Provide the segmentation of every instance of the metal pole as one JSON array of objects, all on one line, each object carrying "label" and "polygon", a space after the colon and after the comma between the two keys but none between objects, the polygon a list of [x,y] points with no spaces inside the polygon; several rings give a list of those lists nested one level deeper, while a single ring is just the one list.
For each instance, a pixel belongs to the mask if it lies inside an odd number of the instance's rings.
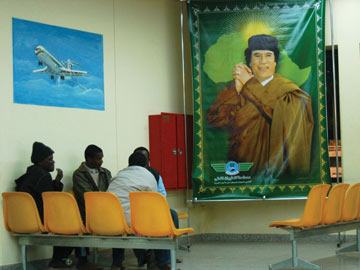
[{"label": "metal pole", "polygon": [[[333,96],[334,120],[333,118],[335,133],[334,131],[335,139],[335,143],[336,165],[336,181],[338,185],[340,181],[339,176],[339,166],[338,145],[338,135],[337,128],[338,130],[337,121],[337,104],[336,81],[335,60],[334,39],[333,18],[333,1],[331,0],[329,1],[330,7],[330,16],[331,42],[332,60],[333,82]],[[342,242],[341,236],[341,232],[338,232],[338,242],[337,246],[340,247],[343,241]]]},{"label": "metal pole", "polygon": [[293,267],[297,267],[298,266],[298,262],[297,247],[297,240],[292,240],[292,265]]},{"label": "metal pole", "polygon": [[[180,13],[181,35],[181,41],[182,63],[182,70],[183,102],[184,126],[185,138],[185,157],[186,163],[185,161],[186,174],[185,174],[187,186],[186,187],[186,204],[188,217],[187,222],[187,227],[190,227],[189,201],[189,182],[190,180],[188,176],[188,149],[187,144],[188,146],[187,133],[187,118],[186,97],[186,87],[185,82],[186,84],[185,75],[185,60],[184,39],[184,5],[186,4],[184,0],[181,0],[180,3],[181,12]],[[188,249],[190,245],[189,242],[189,235],[188,237]]]},{"label": "metal pole", "polygon": [[330,5],[330,14],[331,34],[331,41],[332,59],[333,79],[333,91],[334,99],[333,97],[334,107],[334,119],[335,139],[335,143],[336,149],[335,147],[336,153],[336,174],[337,184],[340,182],[339,177],[339,166],[338,145],[338,135],[337,128],[338,130],[337,121],[337,107],[336,86],[336,82],[335,61],[334,40],[333,18],[333,1],[331,0],[329,1]]},{"label": "metal pole", "polygon": [[21,247],[22,259],[23,270],[27,270],[27,247],[26,245],[22,245]]}]

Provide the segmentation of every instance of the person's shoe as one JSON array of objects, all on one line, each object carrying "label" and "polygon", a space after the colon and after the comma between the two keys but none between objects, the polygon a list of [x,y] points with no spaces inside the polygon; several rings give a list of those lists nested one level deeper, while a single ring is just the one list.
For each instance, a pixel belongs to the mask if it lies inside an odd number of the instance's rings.
[{"label": "person's shoe", "polygon": [[72,260],[68,258],[65,258],[61,259],[52,259],[49,264],[48,269],[71,269],[72,267]]},{"label": "person's shoe", "polygon": [[[171,264],[168,264],[164,266],[157,266],[157,268],[155,269],[162,270],[171,270]],[[181,269],[176,269],[179,270]]]},{"label": "person's shoe", "polygon": [[88,262],[83,262],[85,263],[79,263],[76,265],[76,269],[81,270],[101,270],[104,268],[99,266],[99,265]]},{"label": "person's shoe", "polygon": [[125,266],[121,265],[122,266],[111,266],[111,270],[125,270]]}]

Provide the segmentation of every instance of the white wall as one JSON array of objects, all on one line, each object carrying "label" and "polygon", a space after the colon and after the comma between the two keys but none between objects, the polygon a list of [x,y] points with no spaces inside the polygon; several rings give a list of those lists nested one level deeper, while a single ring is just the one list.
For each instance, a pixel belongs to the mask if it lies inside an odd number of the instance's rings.
[{"label": "white wall", "polygon": [[[2,39],[0,46],[0,58],[1,90],[0,107],[2,118],[2,127],[0,133],[0,188],[2,192],[13,190],[14,185],[13,180],[22,174],[30,163],[31,145],[36,140],[46,143],[55,150],[56,165],[65,170],[64,182],[68,190],[71,186],[71,175],[82,160],[85,146],[90,143],[94,143],[102,147],[105,155],[104,164],[114,174],[120,169],[126,166],[129,154],[135,147],[141,145],[148,146],[148,132],[147,115],[168,112],[180,113],[183,111],[179,14],[179,0],[80,0],[76,1],[64,0],[60,2],[56,0],[0,0],[0,32]],[[12,94],[12,17],[102,34],[104,39],[105,111],[98,111],[14,104]],[[360,107],[356,105],[360,95],[355,78],[359,77],[359,34],[360,18],[356,13],[360,8],[360,0],[336,0],[334,4],[335,8],[335,41],[339,45],[341,121],[342,135],[344,179],[350,183],[357,181],[359,148],[357,137],[360,132],[359,122]],[[272,201],[270,202],[227,202],[195,204],[191,206],[191,222],[197,233],[281,233],[277,230],[268,228],[268,223],[272,220],[279,220],[289,217],[300,217],[305,201]],[[0,225],[0,266],[20,262],[20,253],[17,244]],[[169,201],[172,208],[185,209],[185,191],[169,192]],[[51,253],[50,249],[34,247],[30,253],[31,259],[49,257]],[[189,77],[189,58],[187,58],[187,68]],[[329,43],[327,27],[327,45]],[[94,123],[98,128],[94,129]]]},{"label": "white wall", "polygon": [[[2,60],[0,64],[1,78],[1,97],[0,102],[2,121],[0,147],[1,151],[0,164],[0,181],[1,191],[11,191],[14,187],[14,180],[22,174],[30,163],[31,148],[34,141],[40,141],[50,146],[55,152],[54,158],[56,162],[56,167],[63,168],[65,189],[72,188],[71,175],[81,162],[86,145],[94,143],[102,147],[105,154],[105,164],[114,174],[118,168],[116,126],[115,80],[114,61],[114,35],[113,2],[109,0],[99,2],[95,0],[77,1],[12,1],[0,1],[0,16],[2,41],[0,45],[0,56]],[[102,34],[104,41],[105,106],[107,110],[101,111],[13,104],[12,65],[12,17]],[[1,246],[0,265],[5,265],[19,261],[20,256],[18,247],[1,226],[0,233]],[[40,258],[51,255],[50,248],[30,248],[30,257]]]},{"label": "white wall", "polygon": [[[360,132],[360,109],[358,100],[360,95],[359,86],[357,82],[360,74],[360,32],[357,30],[360,26],[360,18],[358,13],[360,9],[360,1],[356,0],[348,0],[344,1],[338,0],[333,0],[333,8],[334,14],[333,19],[334,23],[334,43],[338,45],[339,61],[339,79],[341,135],[342,143],[342,153],[343,179],[348,183],[352,183],[359,182],[360,178],[359,164],[360,160],[360,148],[358,136]],[[330,31],[330,24],[328,19],[326,40],[327,44],[331,44]]]},{"label": "white wall", "polygon": [[115,1],[116,25],[115,31],[116,47],[116,58],[117,112],[118,124],[117,129],[119,141],[120,164],[127,164],[127,158],[129,153],[142,143],[148,145],[148,115],[163,112],[181,113],[183,104],[182,94],[181,71],[180,33],[179,18],[179,2],[175,0],[139,0],[135,1],[129,0]]},{"label": "white wall", "polygon": [[[34,141],[40,141],[52,147],[55,151],[56,166],[63,169],[65,189],[70,189],[72,185],[71,176],[82,160],[85,147],[91,143],[99,145],[104,151],[104,166],[111,170],[113,175],[120,169],[127,166],[127,158],[134,148],[141,145],[148,147],[148,115],[163,112],[181,113],[183,106],[181,78],[181,59],[179,25],[179,2],[166,0],[110,0],[100,1],[92,0],[64,1],[48,0],[1,0],[0,5],[0,31],[2,38],[0,45],[0,67],[2,82],[0,103],[3,127],[0,134],[0,183],[1,191],[12,191],[14,187],[13,180],[20,176],[30,164],[31,146]],[[12,17],[102,34],[104,43],[104,67],[105,111],[100,111],[13,104],[12,71]],[[1,243],[0,266],[20,262],[20,251],[14,239],[0,225],[0,239]],[[51,256],[51,248],[31,247],[29,256],[32,260]],[[183,192],[179,193],[180,201],[176,192],[170,192],[169,199],[178,207],[183,207]]]}]

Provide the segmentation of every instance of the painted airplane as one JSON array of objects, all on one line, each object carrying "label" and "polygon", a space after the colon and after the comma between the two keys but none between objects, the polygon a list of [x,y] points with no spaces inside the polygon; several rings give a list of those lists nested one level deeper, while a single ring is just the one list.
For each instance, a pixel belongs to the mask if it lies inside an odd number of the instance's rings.
[{"label": "painted airplane", "polygon": [[88,73],[87,71],[73,70],[71,66],[76,65],[80,66],[81,65],[69,59],[68,60],[64,62],[60,62],[43,47],[38,45],[35,49],[35,54],[38,58],[38,64],[41,65],[45,64],[47,66],[41,69],[33,70],[33,72],[39,72],[46,73],[50,74],[50,79],[54,79],[56,75],[59,76],[63,81],[66,77],[77,76],[81,76]]}]

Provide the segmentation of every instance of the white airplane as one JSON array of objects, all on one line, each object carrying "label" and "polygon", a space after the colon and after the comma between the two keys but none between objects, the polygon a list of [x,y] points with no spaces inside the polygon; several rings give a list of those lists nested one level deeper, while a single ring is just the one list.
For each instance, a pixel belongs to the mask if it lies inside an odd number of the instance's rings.
[{"label": "white airplane", "polygon": [[39,61],[38,64],[41,65],[45,64],[47,66],[41,69],[33,70],[33,72],[39,72],[46,73],[50,74],[50,79],[54,79],[56,75],[60,76],[60,77],[63,81],[66,77],[77,76],[81,76],[88,73],[87,71],[73,70],[71,66],[76,65],[80,66],[81,65],[69,59],[65,62],[60,62],[43,47],[38,45],[35,49],[35,54],[38,58]]}]

